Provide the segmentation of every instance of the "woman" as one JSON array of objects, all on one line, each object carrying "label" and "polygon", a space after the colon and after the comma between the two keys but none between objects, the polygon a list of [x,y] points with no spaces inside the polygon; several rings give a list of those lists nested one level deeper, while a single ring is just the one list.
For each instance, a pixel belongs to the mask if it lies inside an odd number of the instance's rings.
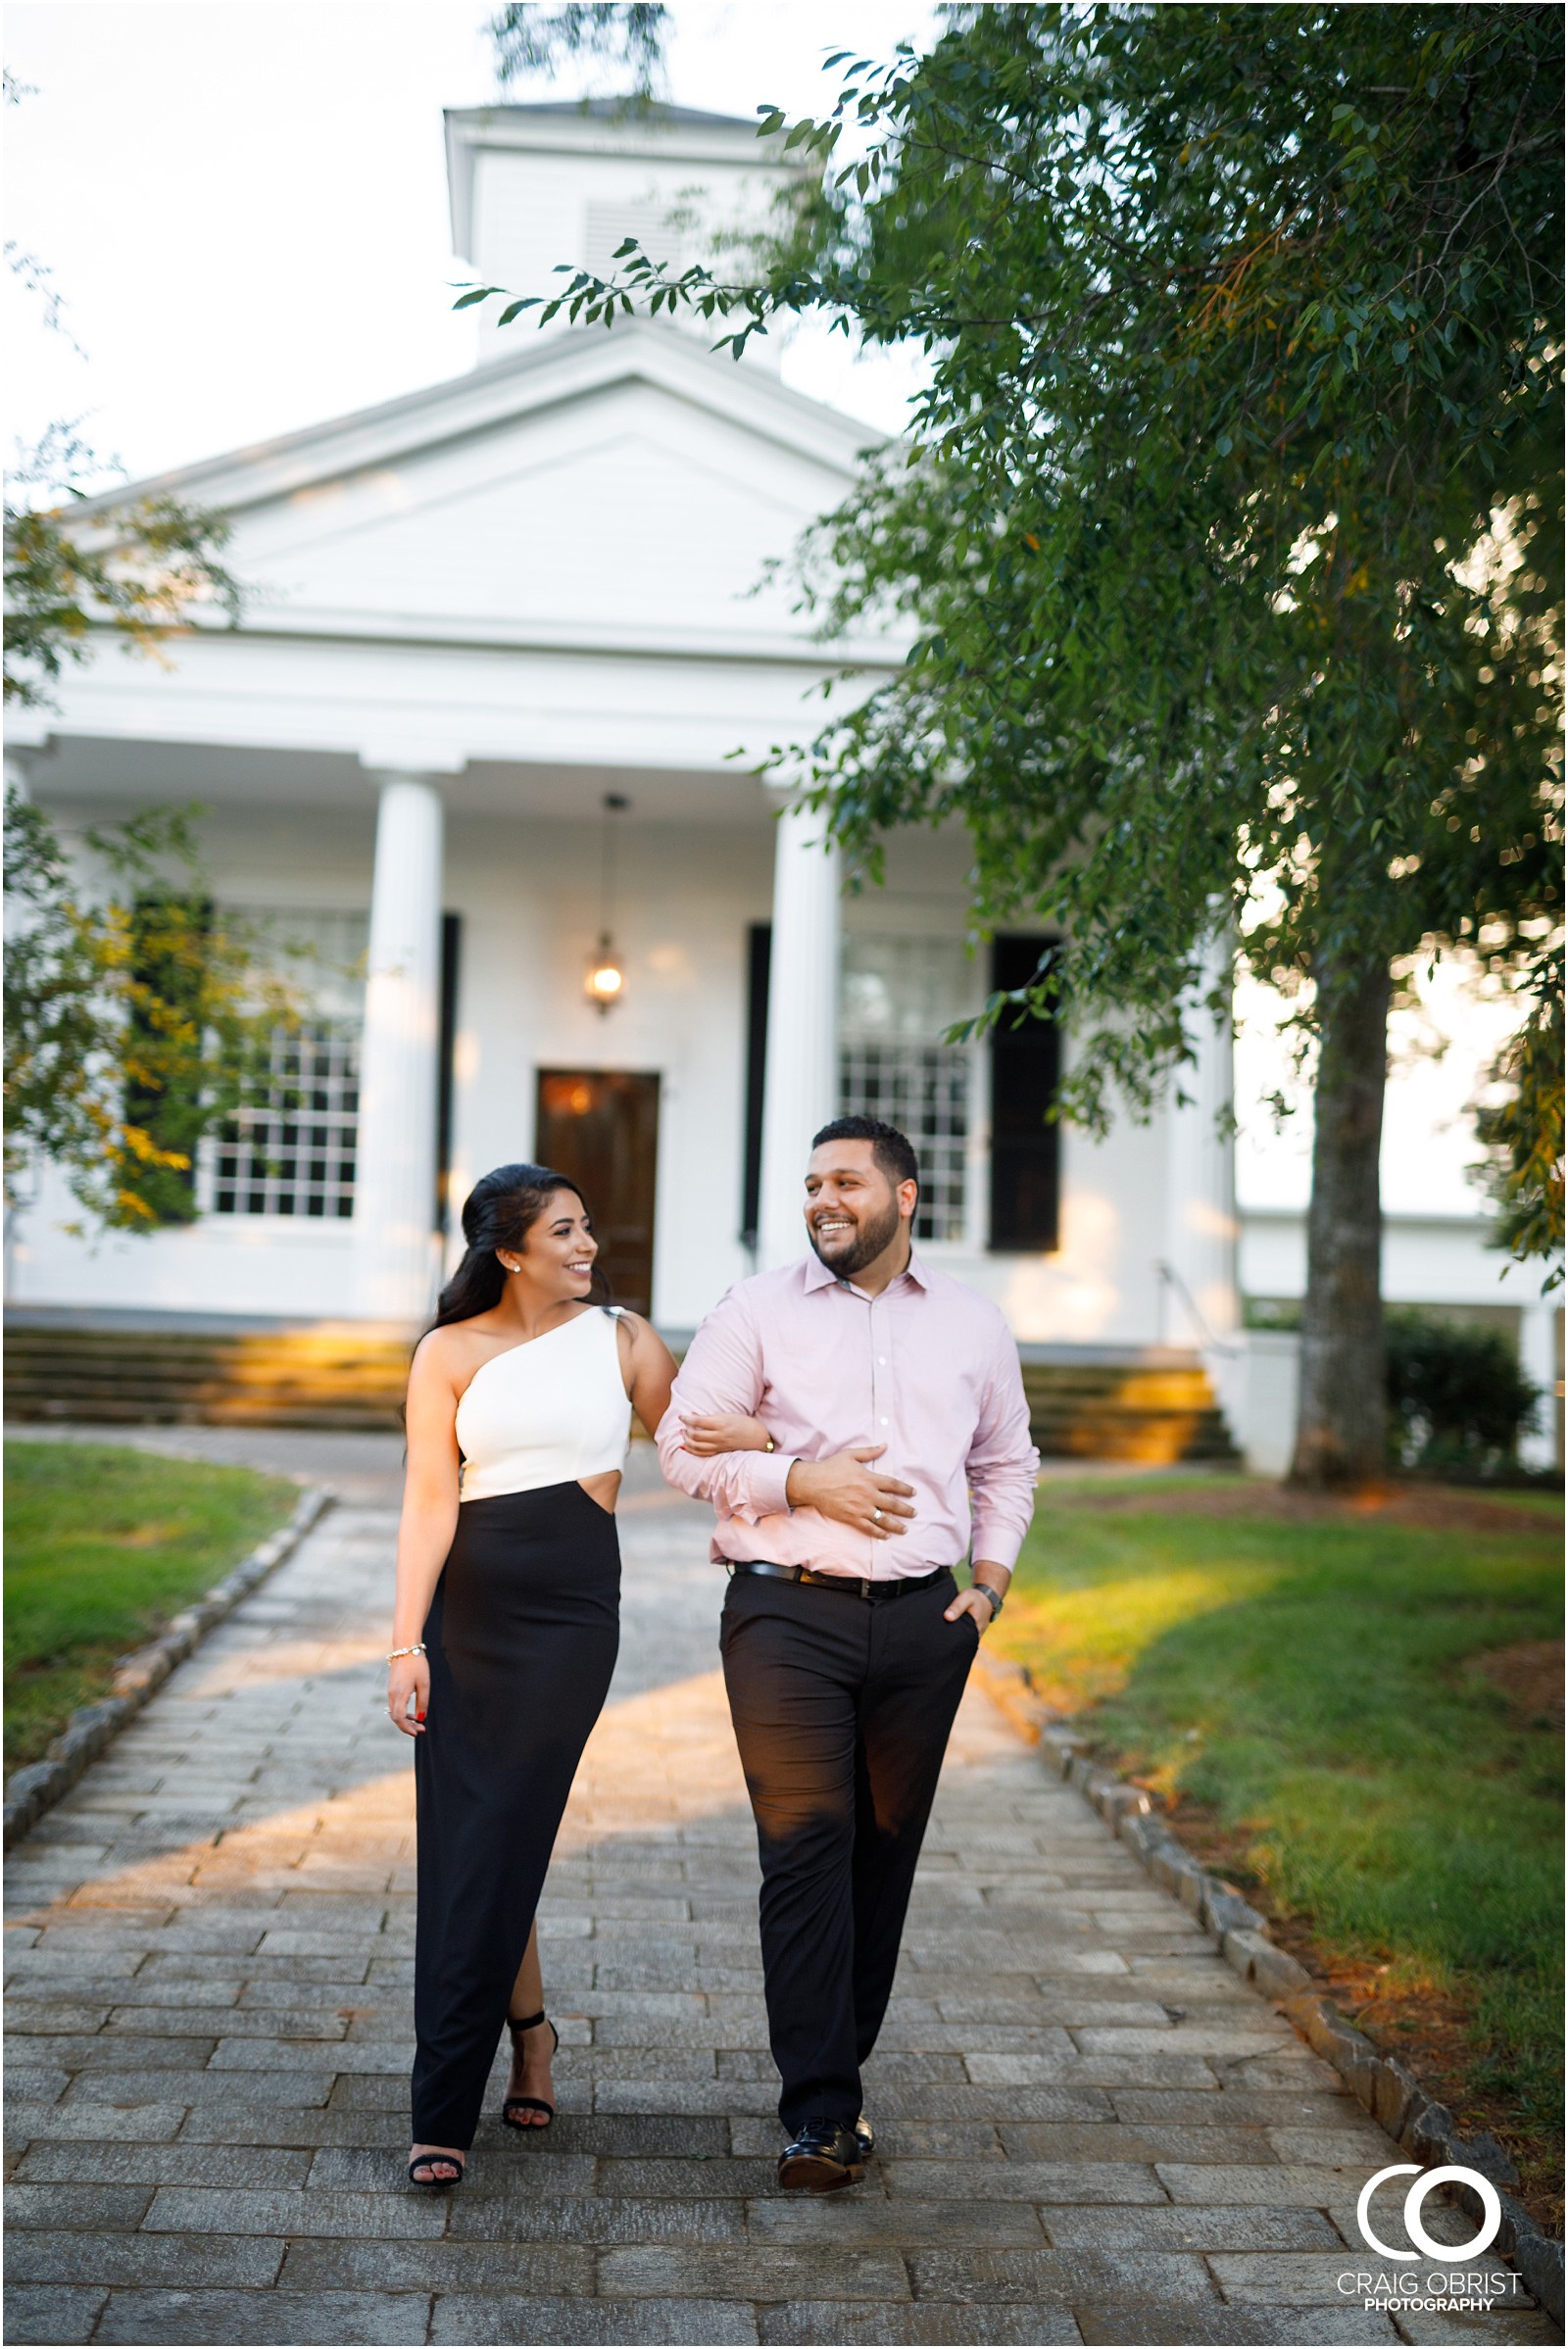
[{"label": "woman", "polygon": [[514,2127],[547,2126],[553,2116],[534,1914],[575,1770],[610,1686],[618,1640],[619,1553],[613,1513],[634,1407],[652,1431],[667,1409],[675,1363],[646,1321],[589,1302],[597,1247],[584,1199],[568,1178],[533,1164],[499,1167],[476,1185],[462,1213],[466,1251],[414,1358],[408,1394],[408,1459],[386,1702],[395,1726],[416,1739],[418,1855],[412,2184],[442,2190],[461,2181],[503,2020],[513,2031],[514,2071],[502,2117]]}]

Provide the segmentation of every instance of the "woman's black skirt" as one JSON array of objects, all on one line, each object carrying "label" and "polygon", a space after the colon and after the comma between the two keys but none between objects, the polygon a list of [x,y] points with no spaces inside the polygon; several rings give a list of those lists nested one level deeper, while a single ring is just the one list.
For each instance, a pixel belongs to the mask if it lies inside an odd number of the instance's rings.
[{"label": "woman's black skirt", "polygon": [[423,1631],[432,1680],[424,1733],[416,1741],[417,1900],[413,2136],[416,2142],[466,2149],[471,2143],[508,2005],[578,1762],[608,1693],[618,1644],[619,1554],[614,1518],[570,1481],[529,1492],[466,1501]]}]

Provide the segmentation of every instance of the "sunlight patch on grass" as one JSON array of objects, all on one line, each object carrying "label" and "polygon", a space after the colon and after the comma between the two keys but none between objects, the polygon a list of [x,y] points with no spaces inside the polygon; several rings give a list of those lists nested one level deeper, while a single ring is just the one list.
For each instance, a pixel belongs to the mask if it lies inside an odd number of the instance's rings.
[{"label": "sunlight patch on grass", "polygon": [[1139,1656],[1173,1628],[1218,1611],[1259,1591],[1273,1577],[1269,1569],[1238,1565],[1226,1569],[1198,1567],[1137,1574],[1080,1589],[1042,1590],[1029,1582],[1009,1601],[1005,1623],[995,1642],[1003,1652],[1029,1665],[1034,1686],[1046,1702],[1067,1713],[1101,1701],[1122,1688]]}]

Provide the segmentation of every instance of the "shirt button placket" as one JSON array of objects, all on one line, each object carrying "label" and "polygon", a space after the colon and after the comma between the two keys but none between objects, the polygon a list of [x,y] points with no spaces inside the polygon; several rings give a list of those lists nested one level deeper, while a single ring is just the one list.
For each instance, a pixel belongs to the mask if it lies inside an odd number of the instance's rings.
[{"label": "shirt button placket", "polygon": [[[892,1331],[895,1315],[892,1287],[879,1301],[882,1309],[876,1331],[874,1351],[877,1383],[878,1438],[886,1444],[890,1441],[892,1431],[894,1387],[891,1363],[893,1348]],[[885,1454],[882,1465],[892,1474],[902,1474],[902,1468],[893,1461],[890,1454]],[[900,1520],[901,1527],[908,1522]]]},{"label": "shirt button placket", "polygon": [[[871,1396],[871,1412],[870,1423],[872,1438],[876,1442],[881,1424],[881,1400],[877,1371],[879,1356],[879,1338],[878,1317],[881,1298],[871,1298],[868,1303],[867,1343]],[[868,1576],[875,1573],[878,1550],[884,1546],[869,1533],[866,1538]],[[880,1459],[870,1464],[875,1472],[881,1472],[886,1462]]]}]

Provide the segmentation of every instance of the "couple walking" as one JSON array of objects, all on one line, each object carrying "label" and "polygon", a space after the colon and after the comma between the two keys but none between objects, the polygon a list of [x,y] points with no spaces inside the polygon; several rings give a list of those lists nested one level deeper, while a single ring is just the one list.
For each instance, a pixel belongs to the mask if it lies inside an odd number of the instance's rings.
[{"label": "couple walking", "polygon": [[[736,1284],[702,1325],[680,1369],[645,1321],[589,1302],[596,1248],[585,1200],[564,1176],[532,1165],[502,1167],[479,1183],[463,1210],[467,1248],[410,1373],[407,1476],[387,1699],[392,1721],[417,1741],[418,1890],[411,2183],[445,2189],[461,2180],[503,2022],[514,2045],[503,2120],[519,2129],[548,2126],[554,2029],[545,2014],[534,1916],[574,1772],[608,1691],[616,1654],[619,1562],[613,1509],[633,1407],[656,1436],[664,1478],[716,1510],[711,1556],[729,1569],[719,1643],[761,1861],[760,1931],[771,2049],[781,2078],[779,2184],[825,2192],[858,2178],[874,2142],[859,2084],[889,2000],[916,1863],[951,1727],[979,1639],[999,1610],[1031,1514],[1036,1464],[1015,1346],[997,1308],[919,1259],[910,1247],[919,1181],[909,1142],[881,1120],[848,1116],[816,1134],[805,1181],[807,1258]],[[969,1587],[959,1590],[952,1566],[972,1556]]]}]

